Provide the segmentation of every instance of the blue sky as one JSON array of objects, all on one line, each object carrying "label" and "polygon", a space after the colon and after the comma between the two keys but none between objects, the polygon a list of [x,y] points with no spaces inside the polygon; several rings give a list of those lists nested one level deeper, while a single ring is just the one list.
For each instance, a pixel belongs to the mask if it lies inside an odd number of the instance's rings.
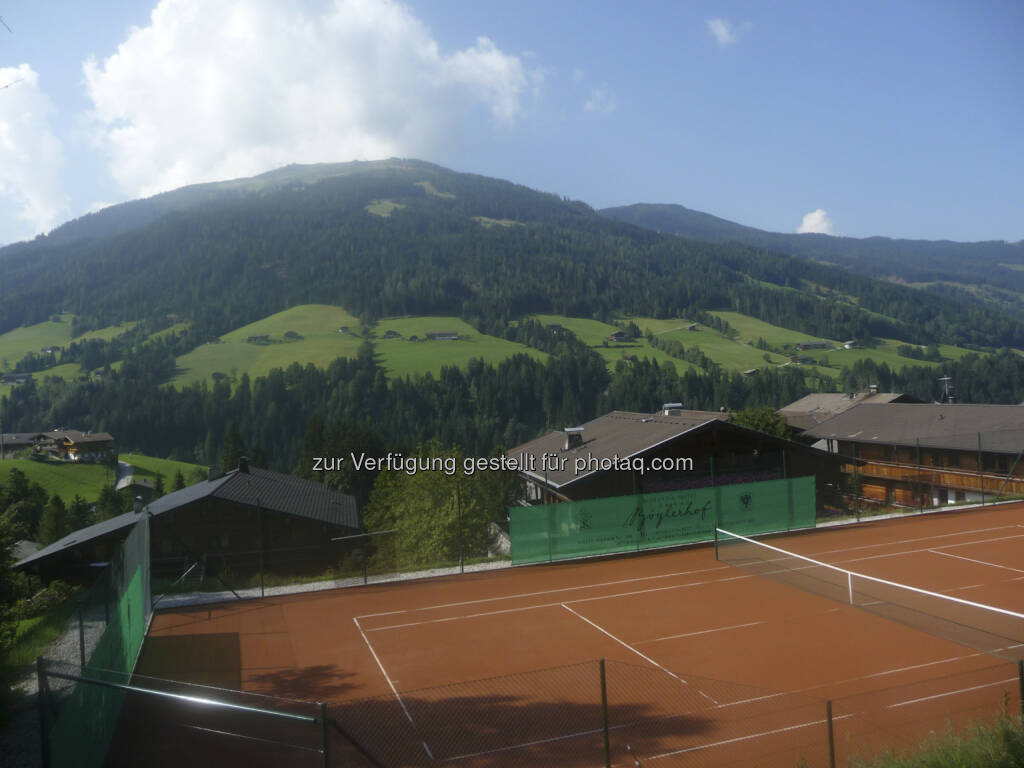
[{"label": "blue sky", "polygon": [[0,243],[24,239],[98,207],[187,184],[259,173],[284,164],[400,156],[426,159],[460,170],[507,179],[602,207],[640,202],[677,203],[763,229],[936,239],[1017,241],[1024,238],[1024,4],[1017,2],[779,2],[615,2],[311,0],[283,3],[266,0],[100,0],[92,4],[1,0],[0,57]]}]

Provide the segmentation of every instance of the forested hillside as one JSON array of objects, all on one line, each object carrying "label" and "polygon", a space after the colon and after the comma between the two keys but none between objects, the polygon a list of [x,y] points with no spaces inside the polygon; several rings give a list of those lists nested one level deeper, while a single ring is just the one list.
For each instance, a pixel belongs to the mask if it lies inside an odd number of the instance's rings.
[{"label": "forested hillside", "polygon": [[799,234],[769,232],[746,226],[677,205],[655,204],[639,204],[600,210],[601,215],[658,231],[697,240],[719,243],[734,242],[842,266],[857,274],[918,285],[936,294],[967,300],[981,299],[1020,316],[1024,311],[1021,299],[1024,292],[1024,241],[1013,243],[998,241],[968,243],[871,237],[862,239],[811,233]]},{"label": "forested hillside", "polygon": [[831,338],[891,337],[918,343],[1024,347],[1024,322],[975,302],[928,302],[908,288],[859,276],[845,270],[742,245],[689,242],[601,217],[587,206],[497,180],[457,173],[413,160],[329,166],[347,173],[328,177],[320,166],[295,171],[272,184],[265,177],[233,184],[220,193],[205,187],[191,194],[199,202],[156,215],[157,202],[141,201],[94,214],[46,237],[0,250],[0,331],[39,322],[60,311],[76,314],[76,331],[146,318],[158,323],[169,315],[186,318],[199,337],[216,335],[303,302],[341,305],[365,319],[404,314],[454,314],[487,331],[532,311],[603,318],[617,312],[649,316],[691,316],[700,310],[735,310],[784,326]]},{"label": "forested hillside", "polygon": [[[1016,402],[1024,399],[1024,358],[1006,347],[1024,347],[1024,324],[1017,316],[977,302],[937,302],[915,290],[816,262],[735,243],[717,244],[685,240],[600,216],[587,206],[506,182],[453,172],[424,162],[398,161],[287,168],[252,179],[192,188],[99,212],[33,241],[0,249],[0,332],[73,317],[70,342],[59,352],[63,378],[51,377],[45,352],[28,352],[8,365],[36,376],[0,397],[0,417],[5,431],[29,431],[56,424],[111,432],[121,448],[204,463],[230,462],[244,451],[259,465],[308,472],[308,458],[354,442],[409,451],[429,439],[481,456],[616,408],[651,411],[668,400],[703,409],[781,406],[815,389],[855,389],[870,383],[932,399],[938,373],[934,367],[895,368],[849,354],[857,364],[816,369],[772,360],[769,340],[749,340],[745,348],[769,364],[744,376],[699,352],[700,334],[671,342],[649,334],[650,355],[614,350],[612,360],[564,327],[530,317],[603,319],[640,337],[630,316],[650,325],[660,318],[689,318],[730,341],[736,336],[722,313],[740,313],[817,338],[858,340],[868,350],[877,337],[905,343],[907,355],[935,358],[940,343],[985,349],[957,360],[937,358],[965,401]],[[285,365],[257,378],[243,373],[187,380],[182,361],[212,341],[284,310],[308,304],[345,309],[358,324],[360,340],[392,326],[384,318],[406,315],[458,318],[489,338],[525,345],[531,353],[398,375],[394,354],[402,344],[423,356],[436,349],[404,341],[352,348],[331,363]],[[266,321],[299,341],[291,315]],[[322,329],[335,337],[334,320]]]}]

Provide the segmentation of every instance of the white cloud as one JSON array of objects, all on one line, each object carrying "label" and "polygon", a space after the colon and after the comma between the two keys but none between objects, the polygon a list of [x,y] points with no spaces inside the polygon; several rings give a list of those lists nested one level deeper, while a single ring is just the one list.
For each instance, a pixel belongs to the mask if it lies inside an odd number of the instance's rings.
[{"label": "white cloud", "polygon": [[719,18],[715,18],[706,21],[708,30],[714,37],[720,46],[730,45],[736,42],[737,38],[730,21],[726,19]]},{"label": "white cloud", "polygon": [[512,128],[524,113],[523,97],[537,81],[517,57],[504,53],[489,38],[479,37],[473,46],[447,55],[408,7],[394,0],[313,0],[300,4],[258,0],[159,0],[147,27],[132,29],[115,54],[101,62],[85,61],[84,70],[99,142],[109,154],[111,174],[128,194],[148,195],[191,183],[250,175],[282,164],[407,156],[431,157],[449,140],[456,123],[481,106],[488,109],[496,125]]},{"label": "white cloud", "polygon": [[571,79],[573,83],[579,83],[583,80],[584,76],[584,71],[579,68],[575,68],[572,73]]},{"label": "white cloud", "polygon": [[752,28],[752,23],[747,21],[737,26],[733,24],[730,20],[721,18],[714,18],[706,21],[706,25],[709,32],[715,39],[718,44],[723,47],[735,44],[739,39],[743,35]]},{"label": "white cloud", "polygon": [[607,88],[599,88],[593,90],[589,98],[584,105],[585,110],[591,112],[611,113],[615,111],[616,107],[616,103],[614,95]]},{"label": "white cloud", "polygon": [[801,223],[796,233],[818,233],[831,235],[835,234],[832,222],[828,215],[826,210],[820,208],[804,215]]},{"label": "white cloud", "polygon": [[62,144],[51,129],[50,118],[54,110],[51,100],[39,87],[37,74],[27,63],[15,68],[0,68],[0,84],[9,86],[0,90],[0,202],[5,214],[5,235],[25,238],[48,231],[57,225],[68,210],[69,201],[61,186]]}]

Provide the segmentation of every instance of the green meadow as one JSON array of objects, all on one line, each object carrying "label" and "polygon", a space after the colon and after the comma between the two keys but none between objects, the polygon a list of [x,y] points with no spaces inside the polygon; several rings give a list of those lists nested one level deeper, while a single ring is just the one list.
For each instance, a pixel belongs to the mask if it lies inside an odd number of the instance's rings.
[{"label": "green meadow", "polygon": [[[460,319],[453,317],[403,317],[380,320],[375,328],[373,341],[379,362],[384,366],[391,378],[426,373],[439,374],[443,366],[465,367],[471,359],[478,358],[494,365],[520,352],[542,361],[547,359],[547,354],[523,345],[481,333]],[[452,330],[461,336],[456,340],[426,340],[426,333]],[[399,334],[400,338],[383,338],[389,330]],[[419,341],[410,341],[411,336],[416,336]]]},{"label": "green meadow", "polygon": [[[575,334],[579,339],[591,347],[606,360],[609,370],[613,371],[618,363],[627,357],[634,356],[640,359],[647,358],[658,361],[659,365],[672,364],[680,375],[694,366],[688,362],[674,358],[663,351],[651,346],[649,342],[643,337],[627,342],[614,342],[609,339],[610,334],[622,329],[617,326],[590,319],[554,315],[538,314],[531,317],[545,325],[558,324]],[[644,331],[644,326],[638,322],[639,327]]]},{"label": "green meadow", "polygon": [[370,213],[376,215],[386,218],[389,217],[394,210],[404,208],[404,204],[397,203],[388,199],[381,199],[372,201],[365,206],[365,210]]},{"label": "green meadow", "polygon": [[135,453],[125,453],[119,455],[119,460],[132,465],[134,474],[143,477],[155,478],[162,475],[164,479],[165,489],[168,493],[171,490],[175,474],[180,471],[185,479],[186,485],[192,484],[200,474],[205,478],[209,469],[204,466],[168,459],[162,459]]},{"label": "green meadow", "polygon": [[97,464],[89,464],[73,462],[41,461],[25,458],[6,458],[0,462],[0,483],[6,484],[11,468],[18,468],[28,479],[41,485],[49,495],[57,494],[68,504],[76,494],[88,501],[95,501],[105,485],[113,484],[115,475],[113,469]]},{"label": "green meadow", "polygon": [[74,341],[93,339],[111,339],[130,330],[136,323],[126,323],[88,332],[73,339],[71,333],[73,315],[65,314],[59,316],[59,321],[52,320],[30,326],[16,329],[0,335],[0,368],[4,368],[4,362],[13,369],[14,364],[31,352],[39,353],[42,348],[51,346],[66,347]]},{"label": "green meadow", "polygon": [[[360,321],[342,308],[324,305],[300,305],[260,320],[230,332],[221,337],[221,343],[205,344],[178,358],[178,373],[173,380],[175,384],[184,385],[210,379],[216,371],[235,379],[246,373],[253,378],[266,375],[273,368],[286,368],[294,362],[304,365],[308,362],[324,368],[337,357],[355,357],[363,340],[359,335]],[[247,338],[261,335],[268,336],[268,343],[249,343]],[[350,329],[348,333],[338,332],[343,325]],[[289,332],[296,334],[298,338],[286,338]]]},{"label": "green meadow", "polygon": [[[50,496],[57,493],[68,505],[76,494],[90,502],[98,500],[102,487],[114,484],[115,476],[113,469],[99,464],[87,463],[36,460],[28,458],[18,457],[0,460],[0,484],[6,484],[11,468],[18,468],[27,478],[43,487]],[[164,477],[165,488],[169,493],[176,472],[180,470],[188,485],[195,481],[200,472],[205,479],[207,468],[189,463],[151,457],[141,454],[120,454],[119,459],[132,465],[135,474],[153,479],[160,475]]]},{"label": "green meadow", "polygon": [[[733,341],[704,324],[678,319],[661,319],[637,317],[631,319],[645,332],[649,329],[656,337],[677,341],[687,348],[695,347],[714,362],[727,369],[743,371],[756,368],[763,368],[770,365],[780,365],[788,362],[787,358],[773,353],[768,353],[770,360],[765,360],[765,352],[743,341]],[[691,325],[695,325],[695,330],[689,330]]]},{"label": "green meadow", "polygon": [[415,183],[416,185],[422,187],[427,194],[445,199],[454,199],[457,195],[447,192],[442,192],[436,189],[430,181],[421,181]]}]

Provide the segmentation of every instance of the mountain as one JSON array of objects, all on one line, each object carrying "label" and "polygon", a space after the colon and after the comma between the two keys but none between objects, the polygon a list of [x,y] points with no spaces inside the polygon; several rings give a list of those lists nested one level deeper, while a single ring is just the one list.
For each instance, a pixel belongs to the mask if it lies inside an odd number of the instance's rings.
[{"label": "mountain", "polygon": [[707,310],[735,310],[774,324],[828,338],[893,338],[921,344],[943,342],[963,345],[1024,347],[1023,320],[969,298],[922,303],[919,292],[833,266],[717,236],[730,223],[697,213],[707,242],[686,240],[600,215],[585,204],[504,181],[455,172],[423,161],[394,159],[389,161],[287,167],[248,179],[194,186],[103,210],[64,225],[47,236],[0,249],[0,332],[39,322],[61,311],[76,314],[75,332],[144,319],[151,328],[169,324],[169,316],[190,321],[195,343],[299,304],[341,305],[363,319],[410,314],[459,316],[489,333],[526,314],[544,312],[579,317],[608,318],[618,314],[663,317],[694,317]]},{"label": "mountain", "polygon": [[980,298],[1010,311],[1021,313],[1024,290],[1024,241],[1012,244],[1001,241],[967,243],[870,237],[861,239],[820,234],[793,234],[769,232],[742,225],[678,205],[658,204],[638,204],[604,209],[598,212],[610,218],[661,232],[698,240],[720,243],[735,242],[841,266],[859,274],[920,287],[942,295],[968,299]]}]

